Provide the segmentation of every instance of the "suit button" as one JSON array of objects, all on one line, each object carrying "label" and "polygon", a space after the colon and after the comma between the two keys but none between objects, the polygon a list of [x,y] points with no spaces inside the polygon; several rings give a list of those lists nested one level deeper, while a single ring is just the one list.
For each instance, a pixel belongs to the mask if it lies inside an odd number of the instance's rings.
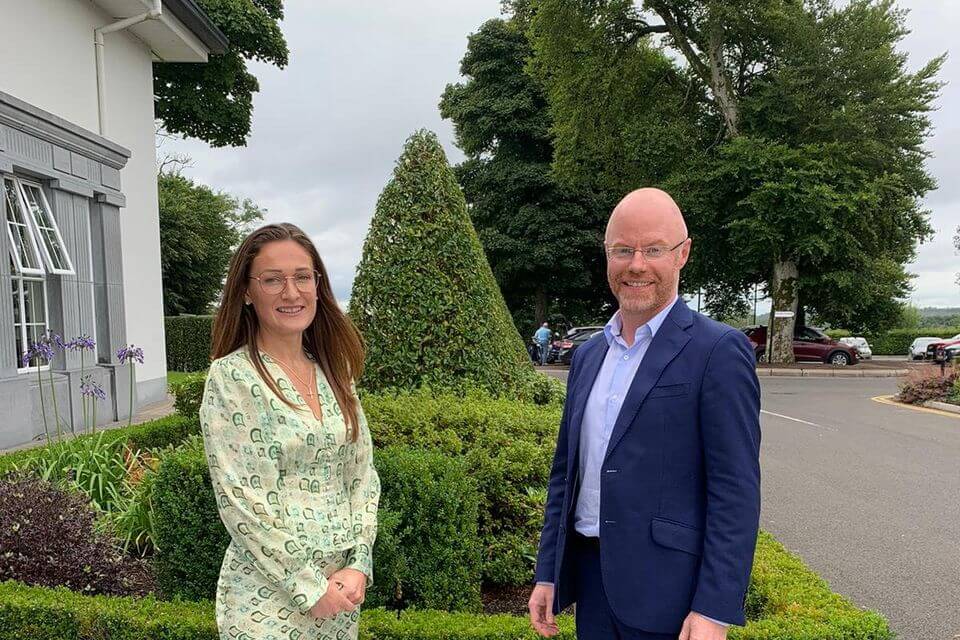
[{"label": "suit button", "polygon": [[604,524],[616,524],[616,521],[612,520],[604,520]]}]

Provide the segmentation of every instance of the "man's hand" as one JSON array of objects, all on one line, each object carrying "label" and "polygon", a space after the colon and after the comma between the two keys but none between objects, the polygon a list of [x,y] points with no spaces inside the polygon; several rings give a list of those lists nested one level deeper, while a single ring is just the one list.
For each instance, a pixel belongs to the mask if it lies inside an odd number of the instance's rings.
[{"label": "man's hand", "polygon": [[716,623],[695,612],[690,612],[683,623],[679,637],[679,640],[726,640],[727,634],[727,627]]},{"label": "man's hand", "polygon": [[310,612],[315,618],[326,619],[331,619],[343,612],[351,612],[355,610],[357,605],[347,597],[347,587],[342,581],[331,576],[328,582],[328,587],[326,593],[311,607]]},{"label": "man's hand", "polygon": [[344,585],[342,592],[352,603],[358,606],[363,603],[365,596],[365,591],[367,580],[366,575],[362,572],[358,570],[350,568],[345,568],[336,572],[329,578],[330,582],[338,582]]},{"label": "man's hand", "polygon": [[533,590],[528,602],[531,624],[536,632],[545,637],[551,637],[559,633],[553,612],[554,587],[550,585],[537,585]]}]

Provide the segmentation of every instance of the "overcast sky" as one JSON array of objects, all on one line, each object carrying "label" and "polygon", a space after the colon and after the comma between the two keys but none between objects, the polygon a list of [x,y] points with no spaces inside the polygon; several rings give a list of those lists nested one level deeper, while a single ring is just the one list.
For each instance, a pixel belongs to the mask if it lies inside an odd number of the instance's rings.
[{"label": "overcast sky", "polygon": [[[347,301],[370,217],[408,134],[423,126],[436,132],[454,164],[463,158],[453,142],[452,125],[440,118],[437,103],[446,83],[459,81],[459,61],[465,50],[467,37],[486,20],[499,15],[499,0],[422,0],[385,3],[379,0],[286,0],[283,27],[290,49],[290,65],[283,70],[255,63],[250,66],[262,88],[256,96],[252,132],[246,148],[214,149],[193,140],[167,141],[159,153],[187,153],[194,161],[183,173],[214,188],[252,199],[268,210],[267,222],[290,221],[302,227],[314,240],[326,264],[338,300]],[[928,165],[941,186],[925,199],[937,237],[919,248],[917,261],[908,269],[917,275],[912,301],[919,306],[960,306],[960,287],[954,282],[960,263],[951,239],[960,221],[960,153],[960,62],[949,58],[940,78],[947,81],[934,116],[935,132],[927,147],[934,153]],[[912,9],[907,21],[912,33],[904,42],[913,69],[946,50],[960,28],[960,3],[955,0],[899,0],[900,6]]]}]

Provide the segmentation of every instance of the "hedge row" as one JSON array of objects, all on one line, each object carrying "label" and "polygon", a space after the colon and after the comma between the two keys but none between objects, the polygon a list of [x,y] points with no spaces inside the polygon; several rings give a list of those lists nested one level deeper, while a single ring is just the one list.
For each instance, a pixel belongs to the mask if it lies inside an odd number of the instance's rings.
[{"label": "hedge row", "polygon": [[212,323],[214,316],[183,315],[165,317],[165,335],[167,366],[168,370],[185,372],[205,370],[209,367],[210,361]]},{"label": "hedge row", "polygon": [[[105,440],[115,443],[124,439],[133,450],[152,450],[159,449],[171,444],[177,445],[192,434],[200,434],[199,419],[195,416],[173,415],[128,427],[113,428],[107,431],[77,436],[77,440],[97,438],[103,432]],[[16,451],[0,456],[0,474],[21,466],[41,450],[52,445],[46,444],[41,446]]]},{"label": "hedge row", "polygon": [[[408,606],[469,611],[480,609],[481,549],[477,533],[478,492],[461,461],[435,453],[392,448],[375,451],[375,464],[382,481],[380,530],[374,549],[375,564],[374,582],[367,601],[402,609]],[[154,559],[157,583],[165,598],[212,599],[229,537],[220,520],[201,442],[197,439],[162,460],[153,485],[154,522],[157,550]]]},{"label": "hedge row", "polygon": [[[217,640],[213,602],[163,602],[151,597],[140,599],[80,595],[65,589],[32,588],[12,581],[0,584],[0,639],[127,640]],[[830,591],[827,584],[768,534],[760,532],[747,602],[748,624],[744,627],[730,627],[728,638],[732,640],[890,640],[895,638],[883,616],[859,609],[848,600]],[[364,640],[483,640],[532,639],[536,637],[523,616],[493,616],[410,610],[399,613],[367,608],[361,614],[360,638]],[[572,618],[560,616],[561,640],[571,640],[575,637]]]},{"label": "hedge row", "polygon": [[[909,347],[916,338],[923,337],[950,338],[960,333],[960,327],[949,328],[939,327],[929,327],[913,329],[895,329],[877,334],[868,334],[864,335],[871,347],[872,353],[876,355],[899,355],[906,356]],[[850,331],[839,329],[832,329],[825,332],[831,337],[837,339],[853,335]]]}]

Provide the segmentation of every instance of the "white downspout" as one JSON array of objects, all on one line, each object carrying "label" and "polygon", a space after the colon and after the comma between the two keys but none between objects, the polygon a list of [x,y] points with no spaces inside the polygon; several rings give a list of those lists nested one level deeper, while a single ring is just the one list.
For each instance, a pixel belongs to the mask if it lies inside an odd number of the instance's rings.
[{"label": "white downspout", "polygon": [[106,96],[104,64],[103,60],[104,54],[104,35],[129,28],[134,25],[150,20],[159,18],[162,13],[162,0],[153,0],[153,8],[144,13],[121,20],[95,29],[95,52],[99,133],[106,137]]}]

